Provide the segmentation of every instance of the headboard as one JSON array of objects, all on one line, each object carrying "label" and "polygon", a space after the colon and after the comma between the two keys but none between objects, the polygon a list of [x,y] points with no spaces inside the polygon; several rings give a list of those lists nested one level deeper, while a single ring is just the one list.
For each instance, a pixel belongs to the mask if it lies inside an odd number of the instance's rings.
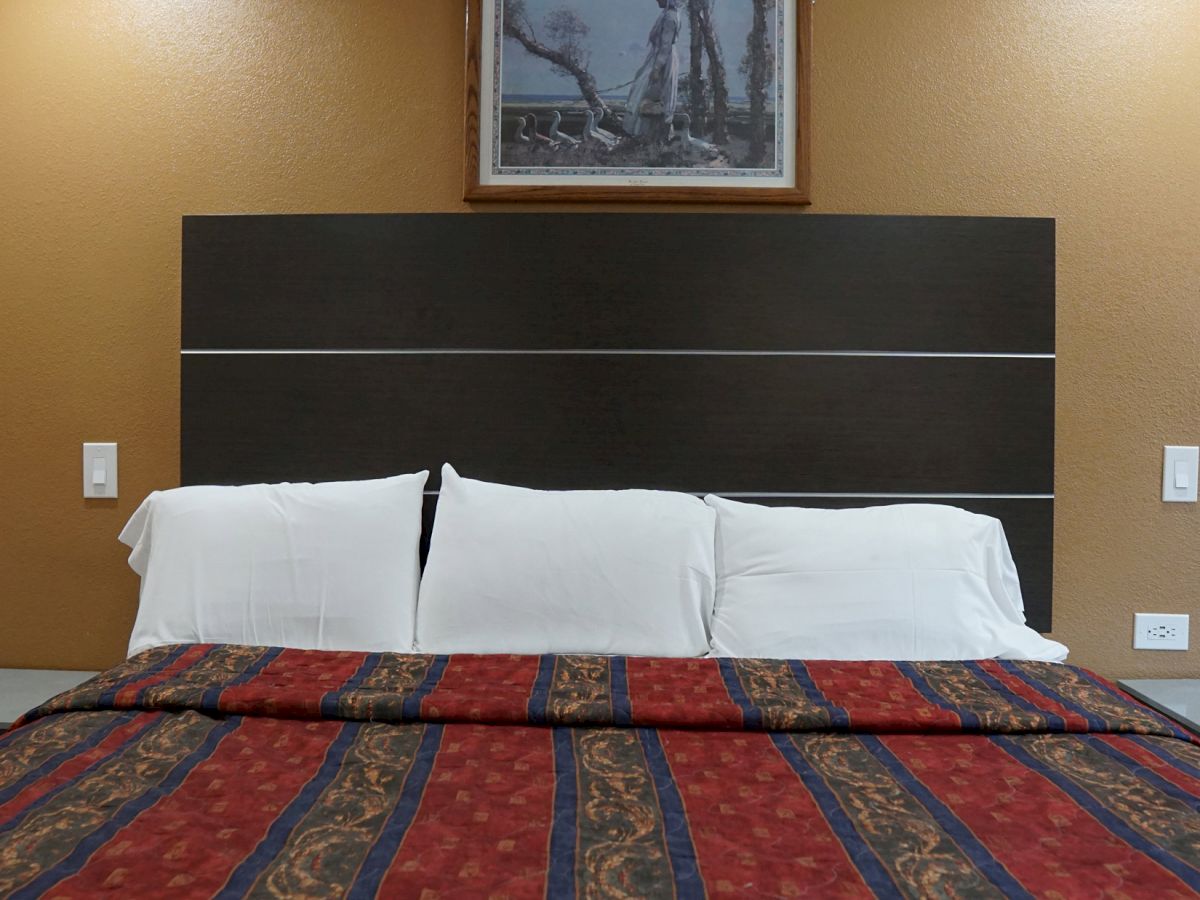
[{"label": "headboard", "polygon": [[899,502],[946,502],[1002,519],[1020,571],[1030,624],[1043,631],[1051,625],[1053,500],[1055,235],[1053,219],[1016,218],[571,213],[254,216],[191,216],[183,218],[181,479],[183,484],[363,478],[429,468],[435,493],[439,466],[449,460],[466,476],[544,488],[655,488],[724,495],[760,503],[833,507]]}]

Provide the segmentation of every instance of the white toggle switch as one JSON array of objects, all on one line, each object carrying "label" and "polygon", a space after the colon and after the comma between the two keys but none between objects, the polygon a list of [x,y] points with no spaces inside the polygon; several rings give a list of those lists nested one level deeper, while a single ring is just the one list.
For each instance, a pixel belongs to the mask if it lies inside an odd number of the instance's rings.
[{"label": "white toggle switch", "polygon": [[1200,448],[1193,446],[1165,446],[1164,452],[1162,499],[1167,502],[1197,502],[1197,471],[1200,460]]},{"label": "white toggle switch", "polygon": [[114,498],[118,497],[117,460],[117,443],[83,443],[83,497],[88,498]]}]

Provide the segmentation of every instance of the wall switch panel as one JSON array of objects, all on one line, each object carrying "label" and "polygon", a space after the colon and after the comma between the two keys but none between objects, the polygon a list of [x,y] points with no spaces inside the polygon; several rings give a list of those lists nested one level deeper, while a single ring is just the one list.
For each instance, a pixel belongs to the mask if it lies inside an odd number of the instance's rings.
[{"label": "wall switch panel", "polygon": [[1135,615],[1134,634],[1134,649],[1163,650],[1187,650],[1189,643],[1189,616],[1185,614],[1151,614],[1139,613]]},{"label": "wall switch panel", "polygon": [[1197,473],[1200,460],[1200,447],[1190,446],[1164,446],[1164,453],[1162,499],[1166,502],[1197,502]]},{"label": "wall switch panel", "polygon": [[117,443],[83,443],[83,498],[118,498]]}]

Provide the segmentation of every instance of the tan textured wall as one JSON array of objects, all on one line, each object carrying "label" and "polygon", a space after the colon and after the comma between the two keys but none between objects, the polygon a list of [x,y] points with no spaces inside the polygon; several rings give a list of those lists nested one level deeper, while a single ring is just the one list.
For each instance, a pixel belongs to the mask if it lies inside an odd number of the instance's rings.
[{"label": "tan textured wall", "polygon": [[[101,667],[120,659],[136,603],[136,581],[114,536],[141,496],[178,479],[179,216],[188,213],[460,210],[461,2],[435,0],[0,0],[0,493],[0,666]],[[1200,611],[1200,508],[1156,500],[1162,443],[1200,442],[1200,8],[1195,0],[820,0],[815,7],[813,212],[1046,215],[1059,218],[1056,632],[1079,662],[1111,675],[1200,675],[1200,654],[1135,653],[1129,649],[1132,611]],[[121,444],[121,500],[84,502],[80,497],[79,443],[114,439]]]}]

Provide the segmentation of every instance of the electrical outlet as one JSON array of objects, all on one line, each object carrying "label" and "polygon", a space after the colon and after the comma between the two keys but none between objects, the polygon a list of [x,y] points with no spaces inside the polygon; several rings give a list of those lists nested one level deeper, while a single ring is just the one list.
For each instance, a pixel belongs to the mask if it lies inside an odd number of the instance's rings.
[{"label": "electrical outlet", "polygon": [[1139,613],[1135,615],[1134,632],[1134,649],[1165,650],[1187,650],[1189,642],[1189,616],[1185,614],[1151,614]]}]

